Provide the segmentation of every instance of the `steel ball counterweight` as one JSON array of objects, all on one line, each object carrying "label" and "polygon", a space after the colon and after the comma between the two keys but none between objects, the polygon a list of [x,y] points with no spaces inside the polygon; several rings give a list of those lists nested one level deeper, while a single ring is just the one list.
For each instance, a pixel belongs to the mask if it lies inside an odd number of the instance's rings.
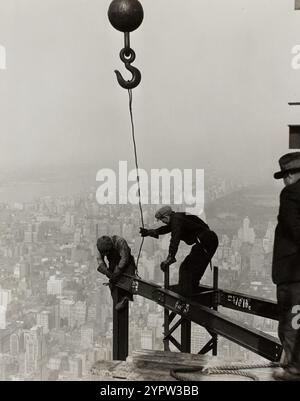
[{"label": "steel ball counterweight", "polygon": [[131,32],[137,29],[141,24],[143,20],[144,16],[143,8],[141,4],[138,0],[113,0],[109,7],[108,13],[108,17],[110,22],[114,28],[125,33],[126,32]]}]

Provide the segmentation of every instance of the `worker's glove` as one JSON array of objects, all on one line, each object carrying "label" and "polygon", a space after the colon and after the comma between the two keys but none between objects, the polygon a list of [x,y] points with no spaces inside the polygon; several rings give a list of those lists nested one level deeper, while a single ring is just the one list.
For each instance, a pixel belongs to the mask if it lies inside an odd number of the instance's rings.
[{"label": "worker's glove", "polygon": [[97,269],[98,272],[102,274],[107,275],[108,273],[108,269],[105,263],[100,263]]},{"label": "worker's glove", "polygon": [[113,284],[117,282],[119,278],[122,273],[122,271],[118,270],[117,270],[111,274],[110,279],[110,283]]},{"label": "worker's glove", "polygon": [[158,235],[155,229],[146,229],[141,227],[140,229],[140,233],[142,237],[147,237],[149,236],[154,238],[158,238]]},{"label": "worker's glove", "polygon": [[176,258],[171,256],[172,255],[169,255],[166,260],[162,262],[160,266],[162,271],[165,272],[167,271],[168,267],[172,264],[176,262]]}]

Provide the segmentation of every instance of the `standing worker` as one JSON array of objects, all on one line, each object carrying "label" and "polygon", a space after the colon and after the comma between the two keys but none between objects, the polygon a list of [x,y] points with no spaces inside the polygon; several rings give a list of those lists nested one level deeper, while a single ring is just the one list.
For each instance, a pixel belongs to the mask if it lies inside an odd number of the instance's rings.
[{"label": "standing worker", "polygon": [[285,359],[283,363],[283,371],[274,371],[274,378],[277,380],[300,381],[300,339],[299,318],[297,319],[297,312],[299,315],[300,301],[300,152],[295,152],[284,155],[280,158],[279,163],[281,170],[273,175],[275,179],[283,179],[285,186],[280,195],[280,205],[278,219],[278,223],[275,233],[272,269],[272,275],[273,281],[277,286],[277,296],[279,315],[279,321],[278,332],[283,348]]},{"label": "standing worker", "polygon": [[187,244],[192,246],[191,250],[189,254],[180,265],[179,274],[178,292],[184,296],[189,296],[193,293],[197,292],[200,281],[218,246],[218,238],[216,234],[210,230],[208,225],[197,216],[184,213],[174,212],[170,206],[164,206],[155,213],[155,218],[165,224],[157,229],[150,229],[140,228],[140,233],[142,237],[150,236],[156,238],[164,234],[171,233],[171,238],[169,248],[169,253],[167,259],[161,263],[161,269],[165,272],[168,267],[176,261],[175,257],[181,240]]}]

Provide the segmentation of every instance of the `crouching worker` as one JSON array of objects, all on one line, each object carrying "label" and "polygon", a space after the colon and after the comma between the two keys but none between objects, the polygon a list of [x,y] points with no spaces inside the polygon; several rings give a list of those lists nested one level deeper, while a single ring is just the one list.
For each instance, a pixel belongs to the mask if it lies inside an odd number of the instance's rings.
[{"label": "crouching worker", "polygon": [[175,257],[181,240],[187,244],[192,246],[191,251],[180,265],[179,274],[178,293],[184,296],[189,296],[193,293],[197,292],[200,281],[218,246],[218,238],[216,234],[210,230],[208,225],[197,216],[184,213],[180,213],[174,212],[170,206],[164,206],[155,213],[155,218],[165,224],[157,229],[147,229],[141,228],[140,233],[142,237],[150,236],[156,238],[164,234],[171,233],[171,238],[169,248],[169,253],[167,259],[161,263],[161,269],[165,272],[168,267],[176,261]]},{"label": "crouching worker", "polygon": [[[97,259],[99,264],[97,270],[109,278],[109,285],[112,295],[115,288],[115,284],[118,280],[120,275],[124,273],[134,275],[136,271],[136,267],[134,259],[131,254],[131,250],[124,238],[115,235],[111,237],[105,236],[100,237],[97,241],[97,248],[99,252],[99,255]],[[121,310],[127,305],[128,301],[133,301],[133,295],[124,289],[119,288],[118,290],[121,295],[121,301],[117,303],[115,310]],[[108,266],[105,260],[107,260]]]}]

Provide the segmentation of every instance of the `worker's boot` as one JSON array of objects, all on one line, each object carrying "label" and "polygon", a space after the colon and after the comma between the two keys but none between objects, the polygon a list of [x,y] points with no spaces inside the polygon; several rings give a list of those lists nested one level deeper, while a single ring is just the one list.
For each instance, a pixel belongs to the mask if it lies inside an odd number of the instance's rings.
[{"label": "worker's boot", "polygon": [[129,301],[129,298],[125,296],[121,301],[116,304],[115,309],[115,310],[119,311],[125,308]]},{"label": "worker's boot", "polygon": [[273,379],[283,381],[300,381],[300,371],[297,369],[290,367],[288,367],[279,371],[275,371],[273,374]]}]

